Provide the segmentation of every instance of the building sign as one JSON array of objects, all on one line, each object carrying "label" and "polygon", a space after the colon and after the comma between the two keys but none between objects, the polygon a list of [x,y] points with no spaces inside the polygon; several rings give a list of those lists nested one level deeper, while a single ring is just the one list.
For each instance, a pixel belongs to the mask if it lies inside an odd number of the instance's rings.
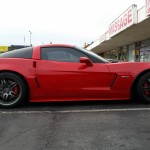
[{"label": "building sign", "polygon": [[8,46],[0,46],[0,52],[4,52],[8,51]]},{"label": "building sign", "polygon": [[146,14],[149,15],[150,15],[150,0],[146,0]]},{"label": "building sign", "polygon": [[137,6],[135,5],[133,5],[130,7],[123,13],[114,21],[110,24],[109,29],[109,36],[112,37],[117,34],[129,27],[137,23]]}]

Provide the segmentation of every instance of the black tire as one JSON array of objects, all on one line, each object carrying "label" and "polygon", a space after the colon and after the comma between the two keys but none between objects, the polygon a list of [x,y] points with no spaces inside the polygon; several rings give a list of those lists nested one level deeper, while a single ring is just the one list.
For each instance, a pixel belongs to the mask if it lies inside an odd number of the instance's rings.
[{"label": "black tire", "polygon": [[28,97],[28,91],[27,86],[23,79],[19,76],[13,73],[5,72],[1,73],[0,74],[0,107],[7,108],[11,108],[16,107],[21,104],[23,104]]},{"label": "black tire", "polygon": [[150,72],[146,72],[148,73],[143,74],[141,78],[139,80],[136,87],[136,94],[139,101],[147,103],[150,103]]}]

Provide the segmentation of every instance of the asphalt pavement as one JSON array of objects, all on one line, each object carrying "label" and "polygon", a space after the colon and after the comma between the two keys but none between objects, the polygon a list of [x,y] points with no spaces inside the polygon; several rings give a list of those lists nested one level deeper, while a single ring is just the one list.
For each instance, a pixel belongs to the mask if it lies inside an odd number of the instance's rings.
[{"label": "asphalt pavement", "polygon": [[0,109],[0,150],[150,150],[150,105],[127,101],[102,101],[104,102],[99,101],[97,102],[75,102],[53,103],[47,103],[29,104],[20,108],[10,109]]}]

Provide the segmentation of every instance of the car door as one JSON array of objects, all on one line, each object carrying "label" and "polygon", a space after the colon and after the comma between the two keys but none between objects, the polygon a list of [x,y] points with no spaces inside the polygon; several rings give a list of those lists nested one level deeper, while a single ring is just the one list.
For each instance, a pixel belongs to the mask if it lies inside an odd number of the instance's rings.
[{"label": "car door", "polygon": [[80,60],[81,57],[88,57],[87,55],[73,48],[67,47],[47,47],[45,48],[41,48],[41,60],[37,60],[37,66],[36,68],[37,78],[41,88],[44,90],[44,94],[52,98],[65,99],[73,99],[81,98],[85,99],[98,98],[104,98],[109,96],[110,87],[108,86],[110,85],[109,78],[109,71],[106,64],[104,63],[91,63],[94,65],[90,66],[86,65],[85,63],[81,63]]}]

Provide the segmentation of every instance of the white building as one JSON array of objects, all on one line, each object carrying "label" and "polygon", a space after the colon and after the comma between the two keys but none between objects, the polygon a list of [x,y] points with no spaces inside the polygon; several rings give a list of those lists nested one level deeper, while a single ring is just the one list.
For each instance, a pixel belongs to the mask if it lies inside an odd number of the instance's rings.
[{"label": "white building", "polygon": [[131,6],[127,9],[117,18],[109,25],[109,30],[107,31],[89,46],[86,49],[94,52],[106,58],[112,58],[121,60],[132,61],[150,61],[150,0],[145,0],[145,6],[138,10],[136,5]]}]

